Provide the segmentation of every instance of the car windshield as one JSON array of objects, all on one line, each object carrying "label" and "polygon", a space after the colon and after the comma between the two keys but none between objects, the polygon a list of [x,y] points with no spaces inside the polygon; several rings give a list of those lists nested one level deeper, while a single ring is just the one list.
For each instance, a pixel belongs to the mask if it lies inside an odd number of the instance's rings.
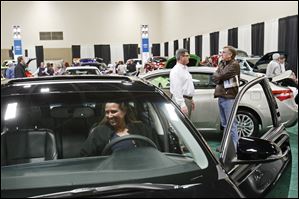
[{"label": "car windshield", "polygon": [[258,58],[256,59],[247,59],[247,61],[251,68],[255,68],[254,67],[256,63],[259,59]]},{"label": "car windshield", "polygon": [[[28,89],[28,93],[16,95],[6,95],[1,92],[1,140],[3,148],[1,152],[2,177],[8,189],[13,189],[23,184],[26,188],[44,186],[33,179],[32,184],[25,185],[19,181],[29,180],[30,176],[36,176],[38,172],[39,178],[45,175],[54,177],[58,175],[78,174],[81,183],[91,183],[91,178],[99,182],[139,179],[140,178],[165,175],[204,169],[208,167],[208,159],[196,134],[197,133],[184,119],[183,115],[176,109],[174,105],[158,93],[148,92],[116,92],[100,91],[80,92],[80,85],[75,83],[70,83],[58,86],[54,84],[50,85],[39,84],[30,86],[25,84],[22,89]],[[115,103],[124,102],[128,108],[127,112],[134,116],[134,122],[147,128],[147,134],[137,131],[135,135],[141,135],[151,139],[154,145],[143,139],[136,139],[137,147],[132,149],[102,153],[96,155],[92,154],[88,157],[82,157],[82,147],[95,128],[104,130],[98,132],[100,137],[105,134],[104,128],[100,128],[106,113],[106,103]],[[47,163],[38,169],[31,170],[30,165],[38,165],[42,163]],[[60,178],[54,183],[68,184],[67,179]],[[8,183],[11,177],[20,183]],[[19,172],[13,172],[15,166],[23,171]],[[88,83],[89,88],[98,86]],[[69,90],[78,90],[78,92],[67,92]],[[93,172],[98,178],[91,177]],[[100,141],[92,139],[91,143]],[[66,92],[61,92],[61,86]],[[57,153],[57,158],[54,158],[54,153]],[[46,139],[42,139],[44,135],[47,135]],[[125,145],[131,141],[127,140]]]},{"label": "car windshield", "polygon": [[248,57],[248,55],[245,51],[239,50],[237,50],[237,56],[242,57]]}]

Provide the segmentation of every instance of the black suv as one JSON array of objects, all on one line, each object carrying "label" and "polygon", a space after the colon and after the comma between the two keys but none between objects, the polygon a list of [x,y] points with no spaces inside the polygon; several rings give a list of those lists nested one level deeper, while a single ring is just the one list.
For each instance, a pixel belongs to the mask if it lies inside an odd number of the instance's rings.
[{"label": "black suv", "polygon": [[[231,121],[224,133],[219,158],[215,156],[202,136],[171,100],[158,88],[136,78],[116,76],[56,76],[12,80],[1,86],[1,197],[79,197],[83,196],[112,197],[263,197],[277,181],[291,160],[291,153],[289,143],[289,137],[283,125],[279,123],[277,119],[278,111],[276,103],[272,95],[266,78],[260,77],[244,86],[237,97],[230,121],[235,117],[238,103],[245,91],[256,84],[260,84],[264,89],[273,119],[273,128],[266,133],[261,139],[255,138],[240,138],[236,153],[230,135]],[[112,127],[117,120],[111,120],[108,127],[102,127],[112,113],[121,117],[121,113],[114,110],[110,111],[108,104],[113,105],[121,103],[126,105],[125,113],[130,115],[134,124],[144,126],[138,131],[127,131],[125,136],[120,136],[114,139],[105,137],[106,130],[114,133]],[[86,144],[86,139],[98,152],[100,145],[104,146],[101,152],[82,157],[82,149]],[[123,142],[121,150],[113,150],[119,144]],[[109,140],[106,144],[101,138]]]}]

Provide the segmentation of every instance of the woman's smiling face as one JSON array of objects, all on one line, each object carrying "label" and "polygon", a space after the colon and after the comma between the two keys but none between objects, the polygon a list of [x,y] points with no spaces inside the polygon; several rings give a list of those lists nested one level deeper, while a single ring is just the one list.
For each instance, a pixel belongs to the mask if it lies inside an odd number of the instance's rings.
[{"label": "woman's smiling face", "polygon": [[108,122],[111,126],[115,128],[119,126],[124,122],[125,122],[125,118],[126,112],[120,109],[120,105],[116,103],[107,103],[105,107],[105,115]]}]

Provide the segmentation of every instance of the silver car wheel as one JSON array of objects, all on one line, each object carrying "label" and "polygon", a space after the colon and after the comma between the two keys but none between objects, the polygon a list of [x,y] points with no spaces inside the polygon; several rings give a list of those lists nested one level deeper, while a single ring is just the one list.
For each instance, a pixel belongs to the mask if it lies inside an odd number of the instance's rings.
[{"label": "silver car wheel", "polygon": [[247,115],[238,113],[236,119],[237,117],[237,125],[238,133],[239,137],[247,137],[252,136],[252,135],[254,131],[254,121]]}]

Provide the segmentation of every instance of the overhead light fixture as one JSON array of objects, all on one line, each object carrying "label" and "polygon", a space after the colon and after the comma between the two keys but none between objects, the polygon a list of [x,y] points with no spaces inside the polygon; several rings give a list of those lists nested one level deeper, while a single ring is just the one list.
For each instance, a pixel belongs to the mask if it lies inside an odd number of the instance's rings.
[{"label": "overhead light fixture", "polygon": [[21,30],[20,26],[18,26],[14,25],[13,28],[13,38],[16,39],[21,39]]}]

